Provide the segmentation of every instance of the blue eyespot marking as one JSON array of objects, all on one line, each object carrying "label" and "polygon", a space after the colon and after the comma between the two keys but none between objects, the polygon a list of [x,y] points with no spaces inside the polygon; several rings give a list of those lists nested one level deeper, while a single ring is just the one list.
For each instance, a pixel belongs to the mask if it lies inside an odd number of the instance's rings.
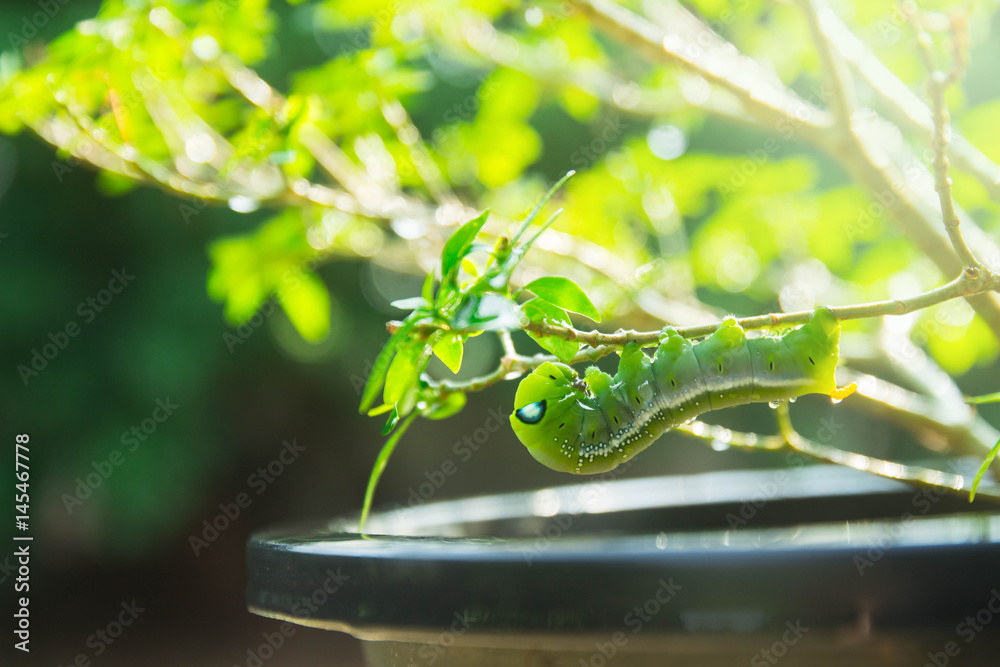
[{"label": "blue eyespot marking", "polygon": [[522,423],[529,424],[537,424],[543,417],[546,410],[546,401],[542,400],[537,402],[529,404],[515,411],[515,415]]}]

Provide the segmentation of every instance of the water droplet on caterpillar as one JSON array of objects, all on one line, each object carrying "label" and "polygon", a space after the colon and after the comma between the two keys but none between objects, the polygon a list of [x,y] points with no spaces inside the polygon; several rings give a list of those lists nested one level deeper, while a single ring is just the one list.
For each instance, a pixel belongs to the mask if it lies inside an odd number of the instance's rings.
[{"label": "water droplet on caterpillar", "polygon": [[785,402],[780,400],[776,400],[774,401],[770,401],[768,404],[771,409],[776,409],[780,407],[780,406]]},{"label": "water droplet on caterpillar", "polygon": [[788,400],[789,403],[793,403],[796,402],[797,398],[798,397],[790,397]]},{"label": "water droplet on caterpillar", "polygon": [[745,435],[745,442],[747,446],[755,446],[758,441],[758,437],[756,433],[750,432]]}]

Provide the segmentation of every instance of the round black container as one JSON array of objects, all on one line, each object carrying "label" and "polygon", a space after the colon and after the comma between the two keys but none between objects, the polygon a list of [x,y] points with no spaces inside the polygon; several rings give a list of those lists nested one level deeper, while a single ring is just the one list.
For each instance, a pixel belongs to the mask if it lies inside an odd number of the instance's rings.
[{"label": "round black container", "polygon": [[1000,664],[1000,507],[859,473],[842,467],[815,466],[791,470],[734,472],[603,482],[430,504],[372,515],[366,536],[357,535],[356,518],[255,534],[248,544],[248,606],[252,612],[294,623],[349,633],[363,641],[370,666],[403,667],[422,665],[588,667],[650,665],[893,665]]}]

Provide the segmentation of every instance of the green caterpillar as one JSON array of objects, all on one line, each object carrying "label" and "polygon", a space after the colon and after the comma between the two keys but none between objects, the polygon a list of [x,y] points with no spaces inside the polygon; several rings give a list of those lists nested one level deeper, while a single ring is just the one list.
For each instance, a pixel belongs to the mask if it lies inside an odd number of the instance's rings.
[{"label": "green caterpillar", "polygon": [[666,329],[651,360],[634,342],[623,349],[617,374],[613,377],[590,365],[582,379],[566,364],[546,362],[522,380],[516,393],[515,409],[510,418],[514,432],[535,459],[555,470],[588,475],[611,470],[649,446],[664,432],[707,411],[754,402],[772,402],[815,392],[843,399],[852,389],[837,389],[834,376],[839,354],[840,325],[829,309],[817,309],[806,324],[779,337],[766,334],[749,340],[734,318],[725,321],[716,332],[695,344],[672,329]]}]

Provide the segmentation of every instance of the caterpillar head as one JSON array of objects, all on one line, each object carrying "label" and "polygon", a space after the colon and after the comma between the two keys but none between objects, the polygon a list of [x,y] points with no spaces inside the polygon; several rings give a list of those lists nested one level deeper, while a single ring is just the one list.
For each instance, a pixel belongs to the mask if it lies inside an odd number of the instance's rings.
[{"label": "caterpillar head", "polygon": [[549,467],[558,470],[571,470],[576,461],[576,456],[567,456],[558,445],[566,438],[564,432],[567,412],[581,399],[586,396],[585,386],[575,371],[565,364],[545,362],[520,382],[515,397],[515,408],[510,417],[510,423],[519,440],[524,444],[534,458]]}]

